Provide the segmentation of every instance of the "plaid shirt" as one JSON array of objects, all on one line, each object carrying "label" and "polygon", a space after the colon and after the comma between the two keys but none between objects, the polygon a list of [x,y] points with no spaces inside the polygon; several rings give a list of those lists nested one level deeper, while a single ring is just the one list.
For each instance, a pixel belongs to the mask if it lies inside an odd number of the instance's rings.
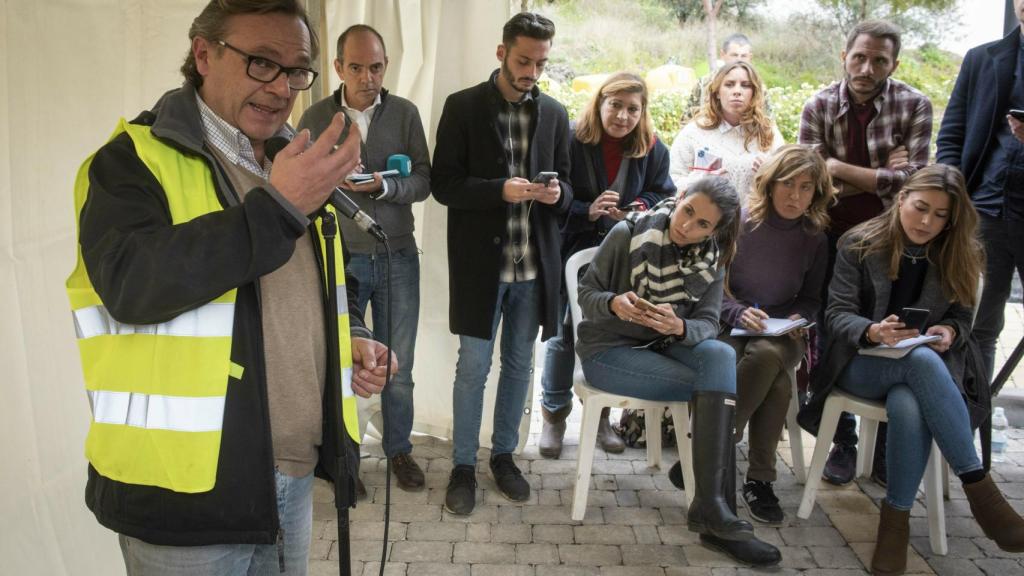
[{"label": "plaid shirt", "polygon": [[[909,176],[928,164],[932,126],[932,105],[925,95],[904,83],[890,78],[873,101],[877,114],[867,127],[866,141],[870,158],[870,167],[876,169],[877,194],[888,205]],[[851,106],[846,80],[827,87],[810,98],[803,108],[798,139],[799,143],[811,146],[825,157],[845,161],[847,120],[846,115]],[[908,152],[908,166],[897,171],[884,167],[892,150],[901,145],[905,146]],[[835,184],[841,193],[845,187],[843,181],[836,181]]]},{"label": "plaid shirt", "polygon": [[[197,92],[196,97],[207,143],[215,148],[220,152],[233,164],[241,167],[265,180],[269,180],[269,174],[272,162],[266,157],[262,166],[257,161],[250,140],[243,132],[229,124],[208,107]],[[292,139],[293,133],[286,124],[275,135]]]},{"label": "plaid shirt", "polygon": [[[507,237],[503,250],[500,281],[507,283],[534,280],[537,276],[537,264],[533,248],[530,244],[529,213],[532,207],[533,201],[514,203],[508,206]],[[509,166],[509,177],[520,177],[528,179],[532,176],[526,172],[529,167],[528,159],[530,139],[529,133],[536,107],[530,93],[526,93],[521,101],[513,104],[503,99],[504,104],[499,112],[497,120],[499,133],[504,144]]]}]

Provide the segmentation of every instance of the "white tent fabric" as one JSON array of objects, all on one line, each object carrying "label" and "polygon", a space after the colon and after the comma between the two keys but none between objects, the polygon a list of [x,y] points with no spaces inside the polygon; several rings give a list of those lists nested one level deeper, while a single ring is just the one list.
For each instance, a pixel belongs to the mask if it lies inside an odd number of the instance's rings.
[{"label": "white tent fabric", "polygon": [[[152,104],[163,91],[181,83],[177,69],[188,47],[186,30],[205,0],[0,0],[0,271],[0,368],[4,402],[0,404],[0,513],[0,558],[4,559],[4,573],[25,575],[116,574],[124,572],[114,534],[99,526],[83,504],[86,463],[82,452],[89,414],[63,281],[73,267],[75,250],[72,185],[79,163],[106,140],[119,116],[131,117]],[[417,102],[431,141],[446,94],[481,81],[496,65],[494,50],[510,8],[507,1],[467,2],[456,0],[339,0],[326,2],[327,29],[322,43],[333,59],[336,35],[350,23],[365,22],[378,28],[387,39],[390,64],[386,87]],[[446,436],[450,425],[450,393],[457,340],[448,333],[445,209],[429,199],[418,219],[423,250],[423,296],[417,369],[417,429]]]}]

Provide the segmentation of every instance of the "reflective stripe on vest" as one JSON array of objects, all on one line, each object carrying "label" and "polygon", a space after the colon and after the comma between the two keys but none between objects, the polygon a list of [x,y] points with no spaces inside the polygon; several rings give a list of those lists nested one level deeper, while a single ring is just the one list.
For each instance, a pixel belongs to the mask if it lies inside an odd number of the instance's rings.
[{"label": "reflective stripe on vest", "polygon": [[[86,442],[86,457],[101,475],[125,483],[163,487],[178,492],[197,493],[211,490],[215,483],[228,378],[241,379],[244,369],[231,361],[236,290],[231,290],[207,304],[159,324],[135,325],[118,322],[107,311],[89,279],[79,250],[76,267],[65,284],[73,312],[86,387],[94,415]],[[153,136],[149,127],[129,124],[122,119],[110,139],[126,131],[132,139],[137,155],[162,185],[174,225],[222,209],[207,164],[202,158],[184,155]],[[347,430],[356,442],[359,438],[355,402],[351,395],[351,352],[346,298],[343,283],[339,288],[338,328],[343,327],[340,351]],[[79,218],[88,193],[90,156],[79,170],[75,185],[76,214]],[[345,279],[340,239],[336,239],[338,281]]]}]

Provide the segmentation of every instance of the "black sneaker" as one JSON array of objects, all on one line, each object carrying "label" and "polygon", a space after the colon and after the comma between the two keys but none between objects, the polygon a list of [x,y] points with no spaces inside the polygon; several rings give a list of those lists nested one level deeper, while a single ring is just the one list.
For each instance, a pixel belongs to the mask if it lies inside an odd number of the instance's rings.
[{"label": "black sneaker", "polygon": [[458,465],[452,470],[447,488],[444,509],[451,513],[458,515],[469,515],[474,509],[477,483],[475,476],[475,467],[471,465]]},{"label": "black sneaker", "polygon": [[530,495],[530,486],[515,463],[510,453],[493,455],[490,460],[490,466],[494,479],[499,490],[507,499],[517,502],[527,501]]},{"label": "black sneaker", "polygon": [[822,475],[823,479],[832,484],[841,486],[849,483],[853,480],[856,470],[857,447],[843,444],[835,444],[832,448],[824,468]]},{"label": "black sneaker", "polygon": [[781,524],[785,516],[779,504],[779,500],[774,493],[771,482],[748,480],[744,483],[742,491],[743,502],[753,518],[759,522],[776,525]]}]

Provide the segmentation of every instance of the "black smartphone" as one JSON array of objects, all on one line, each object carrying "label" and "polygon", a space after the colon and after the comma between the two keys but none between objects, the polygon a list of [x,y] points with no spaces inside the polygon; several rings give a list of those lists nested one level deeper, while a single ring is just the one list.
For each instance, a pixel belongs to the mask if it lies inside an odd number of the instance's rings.
[{"label": "black smartphone", "polygon": [[640,210],[644,208],[644,204],[638,201],[635,201],[619,209],[624,212],[630,212]]},{"label": "black smartphone", "polygon": [[927,309],[904,307],[899,316],[900,321],[904,323],[906,328],[911,328],[916,329],[923,334],[925,330],[928,317],[931,312]]},{"label": "black smartphone", "polygon": [[555,179],[559,176],[557,172],[549,171],[542,171],[537,174],[532,180],[533,183],[541,183],[545,185],[549,185],[550,181]]},{"label": "black smartphone", "polygon": [[1009,109],[1008,114],[1014,118],[1019,121],[1024,122],[1024,110],[1018,109]]}]

